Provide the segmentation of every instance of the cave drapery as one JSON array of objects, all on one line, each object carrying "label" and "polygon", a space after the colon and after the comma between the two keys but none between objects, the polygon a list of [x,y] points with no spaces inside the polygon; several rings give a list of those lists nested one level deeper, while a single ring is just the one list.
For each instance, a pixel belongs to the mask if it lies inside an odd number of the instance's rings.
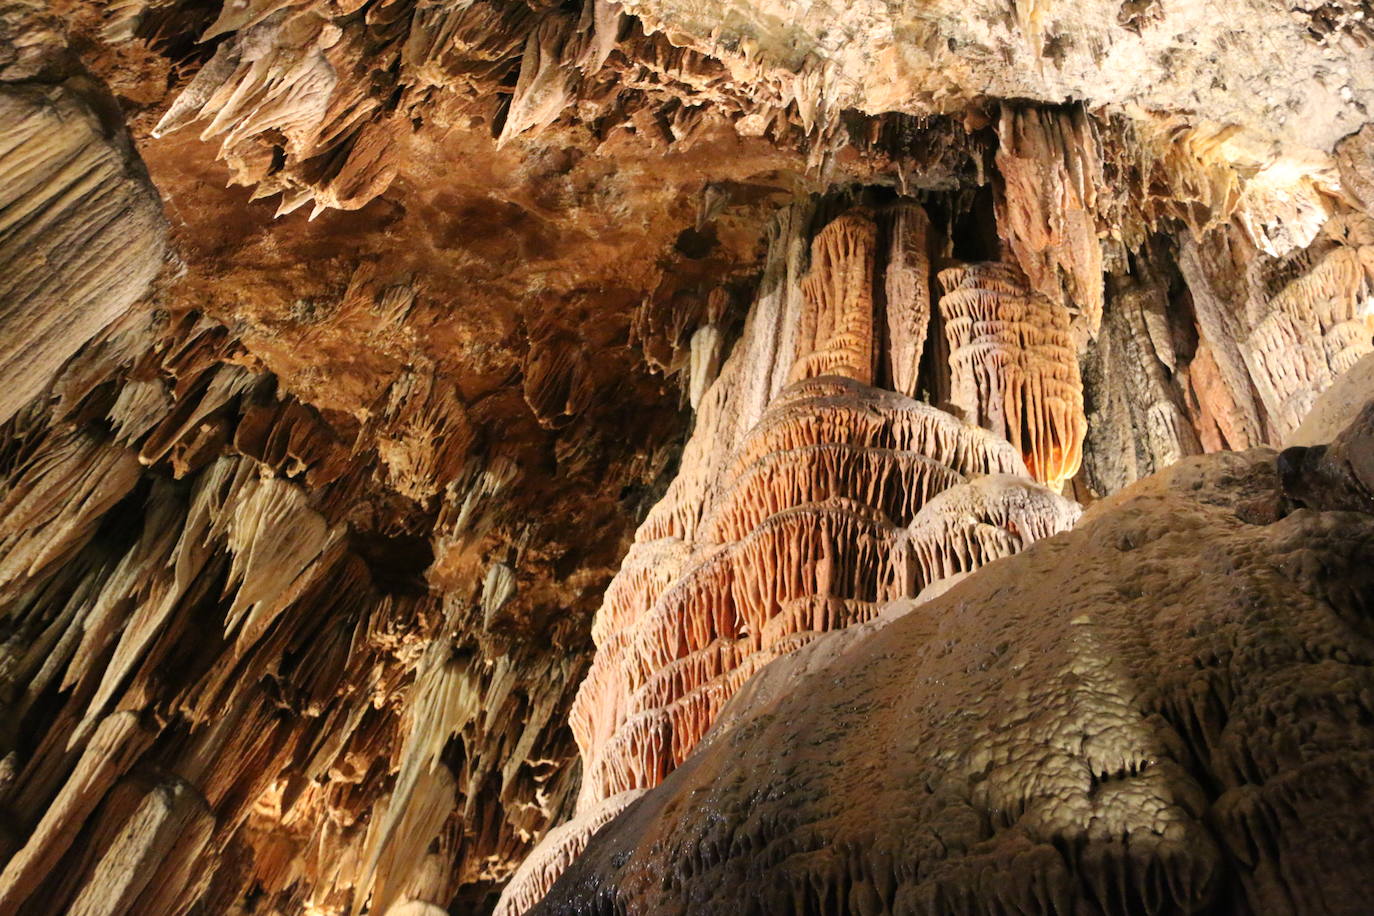
[{"label": "cave drapery", "polygon": [[1368,1],[966,0],[800,4],[766,0],[0,0],[0,916],[49,914],[840,913],[1364,913],[1374,888],[1374,116],[1374,9]]}]

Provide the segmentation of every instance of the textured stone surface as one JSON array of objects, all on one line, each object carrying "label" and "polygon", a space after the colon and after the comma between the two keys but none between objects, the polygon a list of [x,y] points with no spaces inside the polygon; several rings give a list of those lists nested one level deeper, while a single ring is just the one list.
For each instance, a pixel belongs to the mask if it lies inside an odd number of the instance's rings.
[{"label": "textured stone surface", "polygon": [[[570,711],[584,768],[576,815],[532,852],[504,893],[498,913],[518,913],[534,904],[595,830],[688,758],[731,697],[760,667],[831,631],[863,624],[893,599],[914,597],[1073,524],[1079,507],[1031,481],[1018,449],[1005,438],[926,404],[873,386],[876,364],[887,364],[897,379],[903,352],[929,319],[900,299],[886,322],[875,320],[874,292],[908,283],[912,263],[928,264],[924,232],[912,251],[911,226],[929,223],[918,204],[904,199],[886,215],[887,247],[909,255],[887,263],[899,275],[875,276],[878,226],[866,211],[850,209],[811,233],[812,207],[793,207],[777,223],[766,268],[777,277],[775,288],[756,302],[739,343],[700,402],[697,426],[675,481],[642,526],[593,626],[598,651]],[[901,327],[885,354],[877,329]],[[810,265],[801,273],[795,253],[810,247]],[[1017,341],[1007,345],[1015,363]]]},{"label": "textured stone surface", "polygon": [[1313,446],[1328,443],[1338,435],[1370,400],[1374,399],[1374,353],[1364,357],[1353,367],[1337,379],[1329,389],[1319,396],[1309,414],[1284,444],[1290,446]]},{"label": "textured stone surface", "polygon": [[824,637],[769,668],[741,692],[694,756],[599,834],[535,913],[675,912],[1176,912],[1357,913],[1371,892],[1366,864],[1374,843],[1369,713],[1371,640],[1366,604],[1374,515],[1304,508],[1282,517],[1274,452],[1259,450],[1187,460],[1096,505],[1075,529],[992,564],[938,598],[906,608],[873,632]]},{"label": "textured stone surface", "polygon": [[113,99],[83,70],[65,47],[57,22],[29,0],[9,0],[0,6],[0,123],[5,125],[0,142],[0,317],[0,423],[34,398],[68,358],[148,291],[151,282],[161,269],[166,230],[158,197],[132,145]]},{"label": "textured stone surface", "polygon": [[[0,94],[19,116],[0,119],[1,178],[47,176],[4,209],[7,300],[0,363],[0,679],[0,910],[131,913],[481,913],[543,834],[556,831],[530,870],[550,881],[589,833],[688,754],[752,666],[840,625],[857,641],[907,605],[978,584],[979,567],[1070,521],[1072,506],[1023,480],[1023,461],[1086,504],[1195,452],[1283,443],[1311,403],[1369,348],[1369,6],[1364,0],[1216,5],[1148,0],[804,4],[735,0],[588,2],[61,0],[0,3]],[[970,335],[998,351],[982,360],[952,336],[938,273],[993,262],[1038,304],[1029,323],[1007,311]],[[1285,506],[1360,506],[1367,490],[1358,437],[1320,450],[1339,425],[1282,461]],[[688,597],[649,627],[640,600],[686,571],[729,567],[741,587],[807,600],[740,602],[749,613],[715,619]],[[602,692],[625,708],[573,715],[573,697],[610,631],[650,632],[620,654],[629,673]],[[679,730],[661,745],[626,736],[584,780],[571,722],[630,736],[628,705]],[[688,645],[708,619],[740,649],[662,672],[664,647]],[[954,349],[962,367],[1035,364],[956,405]],[[900,600],[879,614],[877,573],[904,545],[908,562],[882,588]],[[979,432],[948,414],[1032,419]],[[983,455],[1013,474],[961,483]],[[156,197],[135,163],[142,157],[169,224],[164,266]],[[1299,909],[1320,876],[1297,871]],[[1313,703],[1343,695],[1313,675]],[[730,671],[693,692],[710,663]]]},{"label": "textured stone surface", "polygon": [[1360,107],[1374,103],[1374,71],[1358,50],[1369,40],[1368,25],[1357,3],[1303,4],[1295,14],[1285,5],[1252,0],[1236,4],[1037,0],[957,2],[953,0],[811,4],[801,11],[785,0],[627,0],[623,7],[675,41],[719,56],[736,75],[775,83],[779,91],[831,116],[850,106],[869,111],[951,109],[981,95],[1053,102],[1076,98],[1097,105],[1134,105],[1145,111],[1189,111],[1197,124],[1238,124],[1264,143],[1278,140],[1329,151],[1336,141],[1364,123]]}]

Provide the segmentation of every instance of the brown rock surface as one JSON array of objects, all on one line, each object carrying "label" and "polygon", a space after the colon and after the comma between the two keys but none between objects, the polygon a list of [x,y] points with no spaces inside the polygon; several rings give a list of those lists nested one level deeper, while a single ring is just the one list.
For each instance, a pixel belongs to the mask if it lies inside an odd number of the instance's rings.
[{"label": "brown rock surface", "polygon": [[[904,607],[973,589],[1009,555],[1073,522],[1076,506],[1028,480],[1026,468],[1086,504],[1197,452],[1285,443],[1307,411],[1374,347],[1367,178],[1373,10],[1362,0],[1212,5],[1108,0],[794,4],[763,0],[289,0],[0,0],[0,693],[0,913],[480,914],[547,832],[506,902],[530,904],[594,831],[692,755],[735,691],[791,693],[772,657],[830,664],[801,645],[857,645]],[[1358,546],[1361,528],[1298,524],[1364,505],[1367,438],[1334,429],[1282,463],[1294,555],[1313,592],[1351,601],[1322,551]],[[1356,883],[1304,866],[1292,875],[1294,908],[1320,909]],[[1337,710],[1348,685],[1318,669],[1294,673],[1292,696]],[[1032,634],[1050,666],[1083,648],[1055,621]],[[976,716],[1023,708],[1016,679],[990,682]],[[1178,551],[1147,571],[1171,587],[1200,560]],[[1251,569],[1221,521],[1209,562]],[[1107,583],[1117,554],[1089,545],[1084,582]],[[985,316],[936,279],[971,276]],[[1138,596],[1113,634],[1167,605]],[[967,906],[992,908],[1001,891],[978,887]],[[1101,909],[1129,911],[1138,901],[1102,896]]]},{"label": "brown rock surface", "polygon": [[[706,395],[678,477],[643,525],[593,627],[598,652],[572,706],[571,721],[584,766],[576,817],[534,851],[505,891],[499,912],[518,913],[535,903],[592,832],[686,760],[729,700],[758,668],[828,632],[868,622],[886,602],[917,594],[1073,524],[1078,507],[1031,483],[1017,449],[1003,438],[918,401],[871,387],[876,346],[873,293],[909,279],[873,276],[877,226],[866,213],[850,210],[813,233],[809,268],[798,278],[789,257],[805,243],[811,213],[798,206],[778,223],[766,267],[782,275],[772,293],[756,302],[741,340]],[[926,221],[917,203],[902,200],[889,221],[891,238],[905,243],[910,221]],[[922,334],[925,322],[903,304],[887,323],[911,321]],[[902,356],[910,338],[898,333],[893,353]],[[896,258],[887,270],[911,271],[909,261]]]},{"label": "brown rock surface", "polygon": [[742,691],[694,755],[599,835],[534,913],[676,912],[1363,912],[1371,889],[1367,865],[1374,837],[1369,713],[1371,638],[1365,598],[1374,515],[1304,509],[1282,516],[1273,452],[1257,451],[1187,460],[1096,505],[1075,529],[990,565],[937,599],[892,609],[897,616],[872,633],[820,638],[794,657],[777,662]]},{"label": "brown rock surface", "polygon": [[37,395],[68,358],[143,295],[161,267],[166,231],[155,192],[133,148],[113,99],[84,70],[65,46],[58,22],[28,0],[9,0],[0,6],[0,124],[6,125],[0,141],[0,332],[0,423]]}]

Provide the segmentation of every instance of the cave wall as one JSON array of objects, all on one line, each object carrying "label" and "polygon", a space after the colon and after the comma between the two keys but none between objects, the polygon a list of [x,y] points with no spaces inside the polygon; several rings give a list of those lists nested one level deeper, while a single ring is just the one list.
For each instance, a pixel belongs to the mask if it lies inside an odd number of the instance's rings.
[{"label": "cave wall", "polygon": [[[1199,452],[1329,441],[1300,421],[1369,361],[1371,276],[1368,29],[1359,4],[1249,5],[1222,18],[1185,4],[813,5],[802,16],[761,3],[389,3],[8,2],[0,8],[0,395],[0,912],[482,912],[547,831],[563,824],[526,868],[543,876],[506,893],[514,910],[532,902],[592,832],[683,764],[753,671],[840,626],[868,633],[889,601],[927,596],[1070,522],[1068,504],[1026,477],[1088,504]],[[1206,862],[1187,900],[1223,900],[1234,866]],[[760,594],[780,587],[785,601],[737,602],[726,578]],[[1058,889],[1098,880],[1072,862]],[[1324,480],[1324,452],[1292,463]]]}]

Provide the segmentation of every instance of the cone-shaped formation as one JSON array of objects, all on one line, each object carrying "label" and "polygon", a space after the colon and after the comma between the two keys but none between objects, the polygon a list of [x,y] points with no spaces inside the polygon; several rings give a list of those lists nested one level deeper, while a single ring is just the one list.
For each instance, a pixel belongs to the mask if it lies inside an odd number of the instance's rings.
[{"label": "cone-shaped formation", "polygon": [[1020,450],[1033,477],[1056,488],[1079,470],[1086,427],[1078,362],[1070,337],[1067,309],[1028,289],[1018,270],[1000,263],[979,263],[946,269],[939,276],[946,293],[939,302],[951,353],[952,402],[971,419],[1011,441]]},{"label": "cone-shaped formation", "polygon": [[920,363],[931,315],[929,244],[930,221],[922,207],[907,203],[893,208],[891,220],[891,236],[885,283],[887,318],[888,354],[893,389],[909,397],[916,396]]},{"label": "cone-shaped formation", "polygon": [[[593,631],[598,651],[569,717],[584,763],[577,815],[528,859],[503,896],[501,913],[516,914],[534,903],[596,830],[687,759],[733,695],[759,668],[826,633],[869,621],[888,602],[914,596],[936,582],[970,570],[1074,524],[1078,508],[1030,480],[1018,449],[1004,438],[900,394],[869,387],[875,362],[874,277],[875,223],[865,214],[851,212],[830,222],[813,240],[810,269],[794,290],[804,219],[784,219],[769,258],[780,285],[759,301],[739,344],[707,394],[678,479],[641,528],[621,571],[608,588]],[[901,351],[891,359],[905,385],[914,390],[929,309],[924,212],[908,201],[896,212],[889,275],[889,338]]]}]

